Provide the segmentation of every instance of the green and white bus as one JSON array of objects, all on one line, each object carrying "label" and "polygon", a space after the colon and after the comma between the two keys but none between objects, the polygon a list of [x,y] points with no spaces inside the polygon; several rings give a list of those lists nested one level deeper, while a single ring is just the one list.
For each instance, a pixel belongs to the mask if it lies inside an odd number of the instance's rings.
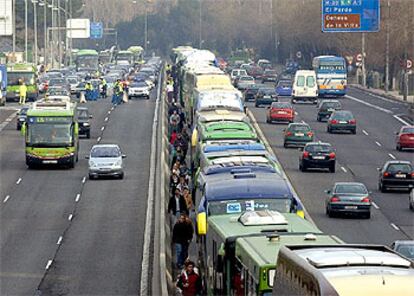
[{"label": "green and white bus", "polygon": [[18,100],[20,93],[19,89],[22,82],[26,83],[27,91],[27,100],[31,100],[33,101],[37,100],[39,93],[37,82],[37,73],[36,68],[34,65],[26,63],[22,63],[18,64],[7,64],[7,87],[6,100]]},{"label": "green and white bus", "polygon": [[96,50],[86,49],[82,49],[77,52],[75,58],[76,71],[84,71],[93,73],[99,70],[99,55],[97,51]]},{"label": "green and white bus", "polygon": [[26,163],[29,168],[39,165],[43,165],[50,164],[67,166],[73,168],[78,160],[79,146],[79,130],[76,113],[76,104],[71,102],[40,101],[33,104],[33,107],[27,111],[27,120],[22,129],[22,133],[25,137],[25,143]]}]

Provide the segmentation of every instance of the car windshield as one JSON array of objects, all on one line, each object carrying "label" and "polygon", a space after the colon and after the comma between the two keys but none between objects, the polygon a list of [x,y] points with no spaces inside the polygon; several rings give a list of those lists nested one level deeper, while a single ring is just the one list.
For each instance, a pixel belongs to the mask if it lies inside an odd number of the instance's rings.
[{"label": "car windshield", "polygon": [[265,70],[264,74],[267,75],[276,75],[277,74],[275,70]]},{"label": "car windshield", "polygon": [[332,151],[332,147],[329,145],[317,144],[319,145],[307,145],[305,149],[306,151],[314,153],[318,152],[327,153]]},{"label": "car windshield", "polygon": [[83,119],[85,118],[89,118],[89,114],[88,110],[84,109],[79,109],[77,110],[78,114],[78,117]]},{"label": "car windshield", "polygon": [[243,76],[239,78],[241,79],[239,80],[244,81],[254,81],[254,78],[249,76]]},{"label": "car windshield", "polygon": [[410,259],[414,259],[414,244],[410,245],[406,244],[401,244],[403,245],[399,245],[396,249],[397,252]]},{"label": "car windshield", "polygon": [[290,81],[280,81],[279,83],[278,81],[277,87],[279,87],[288,88],[292,86],[292,82]]},{"label": "car windshield", "polygon": [[324,109],[331,109],[329,108],[336,109],[340,109],[341,107],[340,103],[338,102],[323,102],[321,108]]},{"label": "car windshield", "polygon": [[405,127],[407,128],[403,128],[401,133],[406,134],[410,134],[414,133],[414,127]]},{"label": "car windshield", "polygon": [[66,83],[65,79],[55,78],[54,78],[50,80],[49,85],[60,84],[64,84]]},{"label": "car windshield", "polygon": [[367,194],[368,192],[364,185],[359,184],[337,184],[335,188],[335,193],[354,194]]},{"label": "car windshield", "polygon": [[74,84],[78,83],[78,80],[75,78],[67,78],[67,79],[70,84]]},{"label": "car windshield", "polygon": [[143,87],[147,87],[146,83],[144,82],[135,82],[131,84],[130,87],[138,87],[142,88]]},{"label": "car windshield", "polygon": [[241,213],[245,211],[260,210],[272,210],[277,211],[283,213],[288,213],[291,211],[292,203],[291,199],[276,198],[272,199],[250,199],[218,201],[208,201],[208,215],[215,215],[232,214]]},{"label": "car windshield", "polygon": [[271,95],[275,94],[275,90],[271,88],[266,88],[268,89],[261,89],[260,92],[265,95]]},{"label": "car windshield", "polygon": [[390,164],[387,169],[388,172],[393,173],[401,172],[406,173],[411,173],[412,170],[412,166],[409,164]]},{"label": "car windshield", "polygon": [[273,102],[271,106],[272,108],[283,109],[292,109],[292,105],[290,103],[286,102]]},{"label": "car windshield", "polygon": [[289,129],[293,131],[306,131],[304,132],[310,131],[310,127],[307,125],[291,125]]},{"label": "car windshield", "polygon": [[91,157],[98,158],[106,158],[119,157],[121,154],[120,149],[117,147],[94,147],[91,151]]},{"label": "car windshield", "polygon": [[332,117],[333,119],[342,120],[350,120],[354,118],[352,114],[353,113],[347,112],[336,112]]}]

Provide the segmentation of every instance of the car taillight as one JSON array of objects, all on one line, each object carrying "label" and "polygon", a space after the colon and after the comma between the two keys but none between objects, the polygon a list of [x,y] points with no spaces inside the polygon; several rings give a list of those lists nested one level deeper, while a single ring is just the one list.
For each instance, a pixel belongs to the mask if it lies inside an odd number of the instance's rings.
[{"label": "car taillight", "polygon": [[366,197],[362,199],[361,202],[366,203],[370,203],[371,201],[369,197]]},{"label": "car taillight", "polygon": [[349,124],[356,124],[356,120],[354,119],[350,120],[349,119]]},{"label": "car taillight", "polygon": [[334,152],[331,152],[329,155],[330,160],[331,159],[334,159],[336,156]]},{"label": "car taillight", "polygon": [[309,156],[309,152],[308,151],[304,151],[303,154],[303,158],[308,158]]},{"label": "car taillight", "polygon": [[312,137],[313,136],[313,132],[309,132],[308,131],[307,136]]},{"label": "car taillight", "polygon": [[339,122],[337,120],[333,119],[329,121],[331,122],[329,123],[333,124],[337,124]]},{"label": "car taillight", "polygon": [[330,202],[339,202],[340,201],[339,197],[335,196],[333,196],[332,198],[331,196]]},{"label": "car taillight", "polygon": [[412,176],[414,179],[414,172],[412,172],[411,174],[411,178]]},{"label": "car taillight", "polygon": [[292,134],[292,132],[288,131],[287,133],[286,131],[286,136],[291,136]]},{"label": "car taillight", "polygon": [[390,176],[390,173],[386,172],[385,173],[384,171],[383,176],[386,177]]}]

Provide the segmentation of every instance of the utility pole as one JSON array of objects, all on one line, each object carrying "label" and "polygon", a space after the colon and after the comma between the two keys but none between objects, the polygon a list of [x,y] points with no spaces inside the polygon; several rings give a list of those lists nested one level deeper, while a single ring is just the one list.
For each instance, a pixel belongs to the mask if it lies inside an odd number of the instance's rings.
[{"label": "utility pole", "polygon": [[366,56],[365,49],[365,33],[362,33],[362,86],[365,87],[366,87],[366,73],[365,60]]},{"label": "utility pole", "polygon": [[199,0],[199,47],[201,50],[202,44],[202,0]]},{"label": "utility pole", "polygon": [[148,41],[148,14],[147,1],[145,1],[145,13],[144,30],[144,40],[145,44],[144,45],[145,51],[147,51]]},{"label": "utility pole", "polygon": [[43,3],[44,21],[44,49],[43,53],[44,59],[43,64],[47,64],[46,58],[47,52],[47,37],[46,39],[47,33],[47,4],[46,0],[40,3]]},{"label": "utility pole", "polygon": [[[58,33],[58,67],[60,70],[61,66],[62,50],[61,37],[61,33],[59,28]],[[57,27],[60,28],[61,26],[61,11],[60,13],[61,8],[60,4],[60,0],[56,0],[58,1],[57,6],[58,19],[58,23]]]},{"label": "utility pole", "polygon": [[28,5],[27,0],[25,0],[25,61],[27,64],[28,60]]},{"label": "utility pole", "polygon": [[[70,38],[70,43],[69,41],[70,47],[70,65],[72,65],[72,56],[73,42],[73,38]],[[69,12],[71,20],[73,18],[72,11],[72,0],[69,0]],[[72,37],[72,33],[71,31],[71,35]]]},{"label": "utility pole", "polygon": [[385,92],[388,92],[390,88],[389,87],[390,78],[389,73],[389,60],[390,32],[390,20],[391,22],[390,15],[390,11],[391,5],[389,0],[387,2],[387,13],[388,13],[386,25],[386,54],[385,81]]},{"label": "utility pole", "polygon": [[12,3],[12,15],[13,21],[12,28],[13,32],[12,42],[13,58],[13,62],[15,62],[15,58],[16,44],[16,0],[13,0]]},{"label": "utility pole", "polygon": [[38,61],[38,49],[37,26],[37,5],[38,1],[36,0],[32,0],[34,12],[34,62],[37,67]]},{"label": "utility pole", "polygon": [[[50,47],[51,53],[51,63],[53,69],[55,65],[54,48],[56,45],[55,40],[56,35],[55,31],[52,31],[51,33],[52,35]],[[55,8],[55,0],[52,0],[51,8],[52,18],[52,26],[53,28],[56,27],[56,23]]]}]

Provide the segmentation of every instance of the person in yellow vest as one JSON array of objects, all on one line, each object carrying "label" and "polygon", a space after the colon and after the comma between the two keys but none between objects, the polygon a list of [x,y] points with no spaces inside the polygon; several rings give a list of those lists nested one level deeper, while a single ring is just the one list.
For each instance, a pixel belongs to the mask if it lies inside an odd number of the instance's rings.
[{"label": "person in yellow vest", "polygon": [[20,86],[19,89],[19,105],[24,105],[26,102],[27,90],[27,86],[26,86],[24,81],[22,81]]}]

